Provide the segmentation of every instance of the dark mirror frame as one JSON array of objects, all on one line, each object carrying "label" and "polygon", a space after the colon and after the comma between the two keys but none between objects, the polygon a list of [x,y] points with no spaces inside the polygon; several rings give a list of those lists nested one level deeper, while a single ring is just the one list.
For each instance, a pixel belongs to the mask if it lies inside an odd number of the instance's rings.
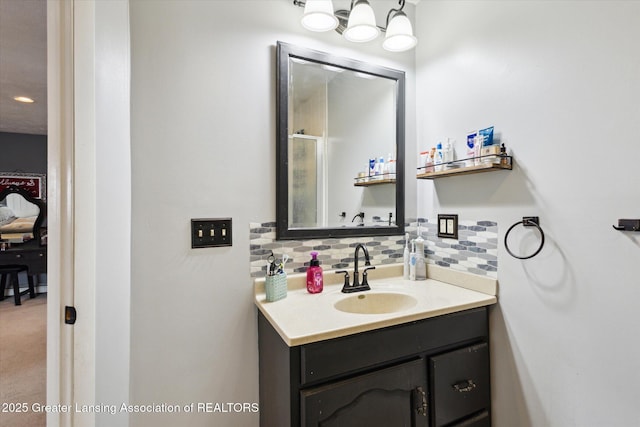
[{"label": "dark mirror frame", "polygon": [[[305,48],[295,46],[278,41],[276,52],[276,128],[277,133],[276,144],[276,240],[340,237],[355,237],[389,235],[404,235],[405,208],[404,187],[405,143],[405,72],[388,68]],[[289,228],[288,207],[288,139],[289,131],[288,114],[289,104],[288,93],[290,76],[289,65],[289,58],[296,58],[378,76],[396,81],[396,195],[395,226],[370,226],[335,228]]]},{"label": "dark mirror frame", "polygon": [[34,223],[33,231],[34,239],[40,240],[40,229],[44,220],[46,213],[46,204],[41,199],[37,199],[32,196],[29,192],[21,188],[14,185],[11,185],[5,189],[0,192],[0,200],[4,199],[10,194],[18,194],[20,195],[29,202],[38,206],[39,210],[39,213]]}]

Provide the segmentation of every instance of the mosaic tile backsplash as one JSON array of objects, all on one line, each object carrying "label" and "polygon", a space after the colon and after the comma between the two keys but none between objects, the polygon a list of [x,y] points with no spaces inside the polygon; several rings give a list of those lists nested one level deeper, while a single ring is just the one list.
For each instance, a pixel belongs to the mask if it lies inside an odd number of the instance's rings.
[{"label": "mosaic tile backsplash", "polygon": [[[277,259],[285,253],[290,257],[285,267],[287,274],[305,272],[309,264],[311,251],[317,251],[323,269],[330,270],[345,268],[353,269],[354,248],[359,243],[366,244],[373,265],[402,263],[405,241],[403,235],[386,236],[300,240],[275,240],[276,222],[250,223],[251,277],[261,277],[265,275],[267,257],[273,252]],[[419,226],[425,242],[425,257],[429,264],[435,264],[461,271],[497,278],[497,246],[498,242],[497,223],[492,221],[458,221],[458,239],[444,239],[437,237],[437,226],[434,220],[419,218],[406,223],[405,229],[410,235],[410,239],[416,238]]]}]

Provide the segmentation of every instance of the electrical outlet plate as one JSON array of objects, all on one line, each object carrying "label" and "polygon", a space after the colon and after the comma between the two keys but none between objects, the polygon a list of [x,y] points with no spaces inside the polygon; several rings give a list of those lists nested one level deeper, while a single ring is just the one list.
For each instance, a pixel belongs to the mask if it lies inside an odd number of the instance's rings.
[{"label": "electrical outlet plate", "polygon": [[438,231],[437,236],[443,238],[447,238],[458,239],[458,214],[438,214]]},{"label": "electrical outlet plate", "polygon": [[191,219],[191,234],[192,248],[220,247],[227,246],[232,246],[232,219],[228,218],[202,219]]}]

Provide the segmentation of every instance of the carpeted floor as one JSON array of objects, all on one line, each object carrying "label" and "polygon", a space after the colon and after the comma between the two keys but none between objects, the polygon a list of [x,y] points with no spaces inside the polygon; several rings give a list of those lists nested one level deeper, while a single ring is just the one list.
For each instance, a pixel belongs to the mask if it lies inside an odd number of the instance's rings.
[{"label": "carpeted floor", "polygon": [[[13,297],[9,297],[0,302],[0,427],[44,427],[46,423],[44,413],[35,413],[30,409],[33,403],[46,404],[46,294],[40,294],[35,299],[31,299],[27,296],[22,296],[22,306],[15,306]],[[27,413],[16,412],[16,404],[25,404]]]}]

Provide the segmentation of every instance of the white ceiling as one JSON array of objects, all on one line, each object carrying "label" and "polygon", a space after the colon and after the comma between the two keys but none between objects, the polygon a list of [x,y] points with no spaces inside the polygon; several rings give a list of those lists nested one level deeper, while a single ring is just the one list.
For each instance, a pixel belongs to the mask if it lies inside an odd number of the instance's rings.
[{"label": "white ceiling", "polygon": [[[47,76],[46,65],[47,61],[46,30],[46,0],[0,0],[0,132],[5,132],[47,135]],[[25,104],[12,100],[16,96],[28,96],[36,101],[32,104]],[[420,0],[407,0],[407,3],[417,4]]]},{"label": "white ceiling", "polygon": [[[46,0],[0,0],[0,132],[6,132],[47,135],[47,76],[46,65],[47,61],[46,30]],[[35,100],[34,104],[25,104],[12,100],[16,96],[27,96]]]}]

